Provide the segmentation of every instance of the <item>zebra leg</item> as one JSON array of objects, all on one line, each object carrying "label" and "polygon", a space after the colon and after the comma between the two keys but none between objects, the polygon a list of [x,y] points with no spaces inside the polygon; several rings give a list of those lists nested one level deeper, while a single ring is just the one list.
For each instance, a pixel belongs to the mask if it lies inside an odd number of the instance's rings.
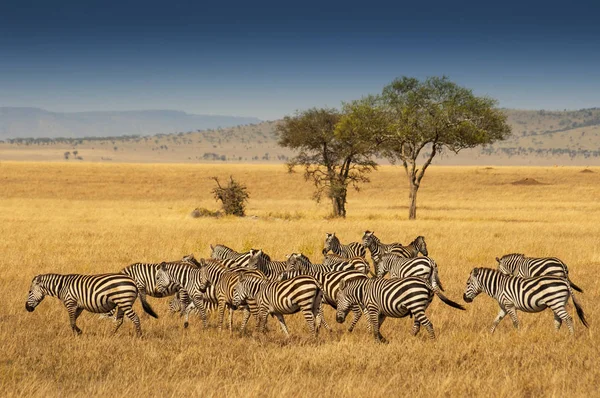
[{"label": "zebra leg", "polygon": [[225,305],[225,301],[223,300],[219,300],[218,307],[218,331],[221,332],[222,330],[222,326],[224,319]]},{"label": "zebra leg", "polygon": [[138,337],[141,337],[142,333],[140,321],[138,316],[133,310],[131,306],[130,306],[124,310],[126,316],[134,323],[136,331]]},{"label": "zebra leg", "polygon": [[372,307],[367,309],[369,318],[369,322],[371,323],[371,330],[374,337],[377,342],[387,343],[387,341],[380,333],[380,323],[386,318],[380,314],[376,307]]},{"label": "zebra leg", "polygon": [[[352,307],[353,319],[348,329],[348,332],[352,332],[360,319],[362,315],[362,311],[359,306],[354,306]],[[370,323],[367,323],[369,327],[370,327]]]},{"label": "zebra leg", "polygon": [[571,335],[575,334],[574,333],[573,322],[572,317],[568,313],[563,305],[556,308],[550,308],[554,311],[555,326],[557,331],[560,327],[561,321],[565,322],[568,328]]},{"label": "zebra leg", "polygon": [[508,313],[502,308],[501,307],[500,311],[494,321],[490,330],[492,334],[494,333],[496,328],[498,325],[506,315]]},{"label": "zebra leg", "polygon": [[233,332],[233,318],[234,312],[233,308],[229,307],[229,330],[231,335]]},{"label": "zebra leg", "polygon": [[321,306],[318,313],[316,319],[316,321],[317,333],[322,323],[326,330],[330,332],[332,332],[331,328],[326,321],[325,317],[324,316],[323,307]]},{"label": "zebra leg", "polygon": [[[290,338],[289,333],[283,315],[278,313],[273,314],[278,320],[281,327],[281,328],[286,336],[286,338]],[[264,331],[264,326],[266,326],[266,315],[264,318],[263,329],[263,333]],[[313,323],[311,332],[314,332],[314,325]],[[309,328],[311,328],[311,326],[309,323]],[[305,313],[305,317],[306,319],[306,315]]]},{"label": "zebra leg", "polygon": [[[203,325],[205,329],[208,327],[206,310],[205,307],[203,298],[198,296],[194,296],[193,295],[192,300],[195,306],[199,310]],[[191,306],[188,306],[188,311],[190,307]]]},{"label": "zebra leg", "polygon": [[303,310],[303,314],[306,321],[308,325],[310,333],[312,334],[315,339],[317,336],[317,330],[315,326],[315,318],[313,312],[309,309],[305,310]]},{"label": "zebra leg", "polygon": [[[417,322],[424,326],[427,330],[429,334],[430,339],[435,339],[435,334],[434,330],[433,325],[426,315],[425,315],[424,311],[419,311],[419,312],[414,313],[415,323]],[[414,326],[413,329],[414,331]]]},{"label": "zebra leg", "polygon": [[416,316],[414,319],[413,327],[411,333],[414,337],[415,336],[419,333],[421,324],[420,323]]},{"label": "zebra leg", "polygon": [[514,307],[507,307],[507,309],[506,310],[510,317],[513,323],[513,325],[515,329],[519,329],[519,321],[517,317],[516,310]]},{"label": "zebra leg", "polygon": [[79,317],[83,310],[82,308],[78,308],[76,303],[74,302],[67,302],[69,303],[65,303],[65,305],[69,315],[70,323],[72,330],[78,335],[79,335],[83,332],[77,327],[76,322],[77,318]]},{"label": "zebra leg", "polygon": [[250,318],[251,314],[250,310],[248,308],[244,308],[243,312],[244,311],[242,323],[241,327],[240,332],[242,335],[244,333],[248,322]]},{"label": "zebra leg", "polygon": [[119,308],[121,307],[116,307],[115,310],[115,319],[114,321],[115,323],[113,331],[113,334],[117,334],[116,333],[123,323],[124,312]]}]

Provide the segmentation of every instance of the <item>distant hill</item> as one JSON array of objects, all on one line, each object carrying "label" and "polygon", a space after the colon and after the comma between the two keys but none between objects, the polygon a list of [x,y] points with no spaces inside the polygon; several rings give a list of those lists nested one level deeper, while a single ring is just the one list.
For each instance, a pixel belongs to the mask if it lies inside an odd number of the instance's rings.
[{"label": "distant hill", "polygon": [[[150,136],[132,135],[122,137],[98,138],[57,139],[53,138],[4,140],[0,145],[0,160],[40,160],[65,161],[65,153],[68,152],[69,161],[158,162],[199,163],[222,162],[255,163],[282,163],[294,156],[294,152],[277,146],[276,127],[279,121],[271,121],[238,126],[168,134],[158,134]],[[514,135],[509,139],[490,146],[461,151],[458,155],[443,154],[434,160],[434,164],[500,165],[600,165],[600,107],[575,111],[543,111],[505,110]],[[378,159],[382,164],[387,162],[383,159]]]},{"label": "distant hill", "polygon": [[179,111],[168,110],[112,111],[84,112],[67,113],[51,112],[36,108],[0,107],[0,139],[13,138],[50,138],[63,137],[72,138],[118,136],[129,135],[147,135],[172,133],[227,127],[260,122],[258,118],[246,117],[189,114]]}]

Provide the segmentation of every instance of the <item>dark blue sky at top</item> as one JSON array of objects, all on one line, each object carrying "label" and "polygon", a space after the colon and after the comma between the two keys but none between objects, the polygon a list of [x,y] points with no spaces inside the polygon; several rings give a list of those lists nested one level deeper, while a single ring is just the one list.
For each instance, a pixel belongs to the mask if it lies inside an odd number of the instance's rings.
[{"label": "dark blue sky at top", "polygon": [[505,1],[488,4],[484,1],[354,2],[299,1],[255,2],[49,1],[7,1],[0,2],[0,106],[35,106],[54,111],[176,109],[196,113],[232,114],[272,119],[313,106],[338,106],[343,102],[376,92],[396,77],[404,75],[420,77],[446,75],[458,83],[473,89],[476,94],[493,96],[504,107],[532,109],[573,109],[600,106],[600,5],[596,2]]}]

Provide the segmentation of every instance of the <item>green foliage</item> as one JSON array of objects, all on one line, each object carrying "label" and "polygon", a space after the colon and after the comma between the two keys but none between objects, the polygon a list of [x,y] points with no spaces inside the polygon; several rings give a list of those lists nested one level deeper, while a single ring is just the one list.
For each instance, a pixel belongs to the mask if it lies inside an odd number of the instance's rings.
[{"label": "green foliage", "polygon": [[223,187],[216,176],[211,178],[217,183],[217,187],[212,190],[215,200],[222,202],[222,207],[225,214],[239,216],[241,217],[245,215],[245,205],[249,198],[249,194],[247,191],[247,187],[234,180],[232,176],[230,176],[230,180],[227,186]]}]

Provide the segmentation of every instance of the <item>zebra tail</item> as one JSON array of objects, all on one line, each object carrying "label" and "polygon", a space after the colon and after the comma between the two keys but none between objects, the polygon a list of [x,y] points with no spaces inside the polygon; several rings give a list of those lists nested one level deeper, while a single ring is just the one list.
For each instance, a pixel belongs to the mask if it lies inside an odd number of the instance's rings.
[{"label": "zebra tail", "polygon": [[573,289],[579,292],[583,293],[583,289],[582,289],[571,281],[570,278],[567,277],[569,283]]},{"label": "zebra tail", "polygon": [[158,316],[146,300],[141,298],[140,296],[140,300],[143,308],[146,313],[155,318],[158,318]]},{"label": "zebra tail", "polygon": [[434,292],[443,302],[452,307],[455,308],[462,310],[467,310],[462,305],[455,302],[449,299],[443,295],[437,287],[432,286],[429,282],[425,280],[425,282],[428,288]]},{"label": "zebra tail", "polygon": [[439,278],[439,273],[438,275],[437,266],[434,271],[434,274],[435,282],[441,291],[445,291],[444,290],[443,286]]},{"label": "zebra tail", "polygon": [[573,301],[578,316],[583,325],[587,328],[589,328],[589,325],[586,319],[585,320],[585,315],[583,310],[579,302],[573,292],[570,288],[571,297]]}]

